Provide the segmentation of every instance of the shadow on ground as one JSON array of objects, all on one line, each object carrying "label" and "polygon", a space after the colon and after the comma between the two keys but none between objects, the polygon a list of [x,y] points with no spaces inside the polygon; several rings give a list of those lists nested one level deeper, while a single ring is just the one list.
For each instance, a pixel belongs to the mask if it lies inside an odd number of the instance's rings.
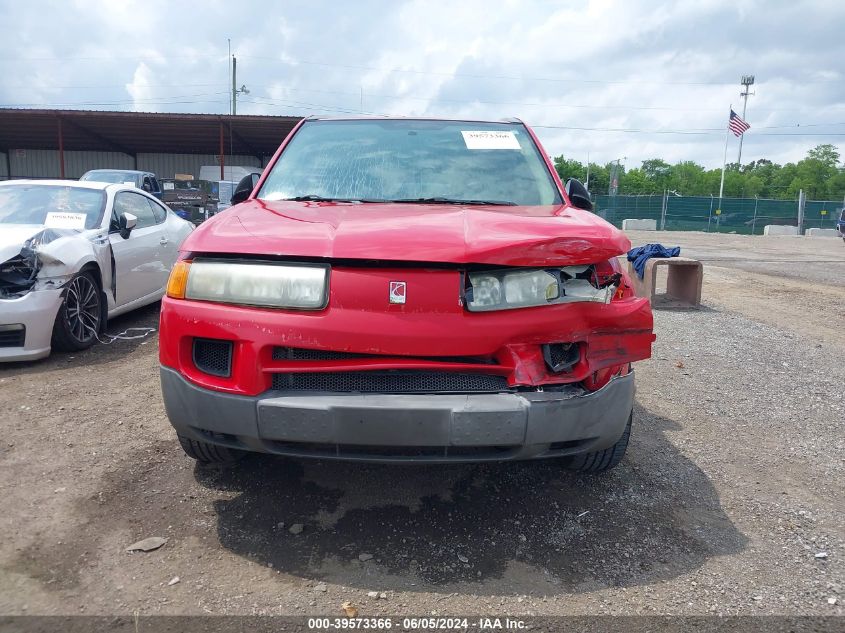
[{"label": "shadow on ground", "polygon": [[[391,589],[438,588],[476,593],[502,592],[493,579],[506,581],[507,591],[517,594],[543,588],[549,593],[592,591],[603,587],[647,584],[692,572],[711,557],[738,553],[747,542],[721,509],[717,493],[707,476],[665,437],[677,424],[640,409],[628,457],[614,472],[599,476],[579,476],[563,470],[559,462],[404,467],[290,460],[253,455],[232,469],[195,468],[195,477],[202,486],[236,495],[215,501],[219,542],[234,553],[290,574],[353,586],[371,586],[379,579]],[[301,534],[290,534],[289,527],[297,522],[305,526]],[[372,560],[360,561],[360,554],[373,555]]]}]

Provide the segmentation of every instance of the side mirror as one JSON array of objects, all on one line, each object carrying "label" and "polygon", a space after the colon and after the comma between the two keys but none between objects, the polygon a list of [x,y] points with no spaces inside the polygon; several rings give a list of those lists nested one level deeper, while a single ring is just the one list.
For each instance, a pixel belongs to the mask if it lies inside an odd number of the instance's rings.
[{"label": "side mirror", "polygon": [[253,173],[246,176],[239,182],[234,191],[231,198],[231,204],[234,205],[247,200],[257,184],[260,177],[259,174]]},{"label": "side mirror", "polygon": [[137,226],[137,217],[131,213],[125,212],[120,215],[118,220],[119,226],[119,233],[123,239],[128,239],[132,230]]},{"label": "side mirror", "polygon": [[565,191],[570,201],[574,207],[585,210],[592,211],[593,207],[588,190],[579,180],[570,177],[565,184]]}]

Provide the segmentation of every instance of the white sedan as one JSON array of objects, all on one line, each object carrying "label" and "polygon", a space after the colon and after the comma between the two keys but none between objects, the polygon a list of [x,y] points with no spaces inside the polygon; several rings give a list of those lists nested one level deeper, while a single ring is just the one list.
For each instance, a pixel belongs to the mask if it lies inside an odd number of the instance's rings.
[{"label": "white sedan", "polygon": [[192,224],[181,219],[154,197],[130,185],[59,180],[13,180],[0,183],[0,362],[37,359],[49,355],[51,348],[73,351],[90,347],[104,329],[107,319],[161,299],[181,243],[193,228]]}]

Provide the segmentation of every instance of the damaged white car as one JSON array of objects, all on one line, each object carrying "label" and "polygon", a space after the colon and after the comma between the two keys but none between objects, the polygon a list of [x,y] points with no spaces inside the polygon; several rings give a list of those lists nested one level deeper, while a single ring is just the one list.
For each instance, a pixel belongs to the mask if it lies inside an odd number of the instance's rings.
[{"label": "damaged white car", "polygon": [[80,350],[91,346],[104,329],[107,319],[159,300],[162,296],[181,243],[193,229],[193,225],[181,219],[156,199],[131,185],[57,180],[16,180],[0,183],[0,362],[37,359],[49,355],[52,348],[68,351]]}]

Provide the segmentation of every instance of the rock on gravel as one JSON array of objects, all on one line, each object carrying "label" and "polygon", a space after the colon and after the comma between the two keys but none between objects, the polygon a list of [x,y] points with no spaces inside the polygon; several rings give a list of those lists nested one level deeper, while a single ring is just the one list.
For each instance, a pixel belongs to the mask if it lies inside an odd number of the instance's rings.
[{"label": "rock on gravel", "polygon": [[127,552],[141,551],[146,552],[153,551],[158,549],[167,543],[167,539],[162,537],[149,537],[131,545],[126,548]]}]

